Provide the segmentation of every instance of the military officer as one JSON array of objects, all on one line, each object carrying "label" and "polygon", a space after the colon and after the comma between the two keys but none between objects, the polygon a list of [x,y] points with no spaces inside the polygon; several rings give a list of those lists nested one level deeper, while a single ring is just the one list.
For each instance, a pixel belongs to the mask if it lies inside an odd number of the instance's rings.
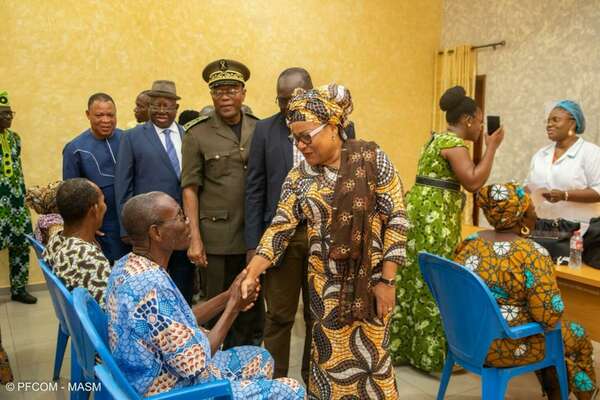
[{"label": "military officer", "polygon": [[[251,75],[249,69],[241,63],[233,60],[220,59],[207,65],[202,74],[209,87],[213,102],[214,110],[190,123],[182,144],[182,172],[181,181],[185,214],[190,219],[191,242],[187,257],[195,264],[206,267],[206,296],[211,298],[228,288],[235,278],[245,266],[244,217],[245,182],[249,148],[257,119],[253,114],[241,110],[246,92],[245,84]],[[261,297],[252,309],[238,316],[224,343],[225,348],[242,345],[261,345],[264,320],[264,303]]]}]

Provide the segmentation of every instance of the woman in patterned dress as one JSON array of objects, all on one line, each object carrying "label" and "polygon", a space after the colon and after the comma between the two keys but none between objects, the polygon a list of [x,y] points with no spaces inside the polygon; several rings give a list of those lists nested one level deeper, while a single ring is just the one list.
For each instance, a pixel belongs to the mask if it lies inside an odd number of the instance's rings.
[{"label": "woman in patterned dress", "polygon": [[416,184],[407,195],[407,213],[410,225],[407,237],[407,265],[397,272],[397,304],[391,322],[391,352],[395,364],[408,363],[425,372],[440,371],[444,364],[446,349],[445,337],[438,309],[421,275],[417,258],[419,252],[424,251],[450,258],[459,242],[461,233],[461,215],[463,195],[460,191],[461,185],[470,192],[474,192],[484,185],[490,173],[495,153],[503,138],[503,130],[499,129],[491,135],[486,135],[486,150],[479,164],[475,165],[470,157],[464,140],[477,141],[483,130],[482,113],[471,98],[467,97],[463,88],[456,86],[446,91],[440,100],[440,108],[447,113],[448,131],[440,134],[434,134],[422,152],[418,166]]},{"label": "woman in patterned dress", "polygon": [[[455,260],[480,276],[490,288],[498,303],[502,314],[510,326],[522,325],[531,322],[538,322],[548,328],[555,326],[565,309],[553,272],[553,263],[546,249],[529,239],[528,235],[535,225],[536,216],[533,204],[523,188],[514,184],[496,184],[481,188],[476,201],[495,230],[482,231],[468,237],[458,248]],[[563,320],[561,326],[565,349],[565,356],[570,388],[578,399],[591,399],[595,388],[595,375],[592,356],[592,345],[582,326],[577,323]],[[493,342],[488,352],[486,363],[496,367],[507,367],[528,364],[539,361],[545,356],[545,336],[540,334],[522,339],[500,339]],[[560,399],[560,390],[554,366],[538,371],[538,376],[549,399]]]},{"label": "woman in patterned dress", "polygon": [[396,399],[398,395],[388,345],[388,325],[395,298],[394,276],[397,266],[404,263],[406,219],[404,211],[401,181],[392,163],[375,143],[346,139],[343,129],[347,124],[352,105],[350,94],[343,86],[333,84],[310,90],[296,89],[289,105],[287,120],[296,145],[306,159],[292,169],[283,185],[280,201],[275,217],[261,240],[257,253],[248,266],[248,275],[242,286],[242,293],[249,291],[255,278],[279,260],[300,220],[306,220],[310,250],[308,275],[310,307],[314,324],[308,390],[311,399]]}]

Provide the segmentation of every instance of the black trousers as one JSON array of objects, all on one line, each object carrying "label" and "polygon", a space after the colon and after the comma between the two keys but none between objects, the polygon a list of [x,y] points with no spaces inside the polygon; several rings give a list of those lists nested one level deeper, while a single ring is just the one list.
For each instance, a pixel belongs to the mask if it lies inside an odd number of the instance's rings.
[{"label": "black trousers", "polygon": [[[261,293],[256,301],[254,306],[250,310],[240,313],[234,322],[225,339],[223,345],[224,350],[233,347],[245,345],[251,345],[260,346],[263,339],[264,322],[265,314],[263,297]],[[246,267],[246,258],[245,254],[228,255],[208,255],[207,256],[208,265],[206,272],[206,290],[207,300],[219,294],[228,289],[237,276]],[[221,315],[219,315],[207,323],[206,326],[210,330],[216,323]]]},{"label": "black trousers", "polygon": [[194,294],[194,290],[195,270],[196,266],[189,261],[186,251],[174,251],[171,256],[168,266],[168,272],[185,299],[190,306],[192,305],[192,298]]}]

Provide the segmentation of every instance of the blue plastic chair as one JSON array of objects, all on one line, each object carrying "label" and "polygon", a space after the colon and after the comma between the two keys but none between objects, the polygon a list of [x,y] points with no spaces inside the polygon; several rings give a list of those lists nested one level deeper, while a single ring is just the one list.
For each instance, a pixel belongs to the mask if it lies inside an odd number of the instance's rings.
[{"label": "blue plastic chair", "polygon": [[42,254],[45,249],[44,245],[38,241],[32,236],[28,234],[27,234],[25,235],[33,248],[36,254],[38,259],[43,259]]},{"label": "blue plastic chair", "polygon": [[[81,322],[84,331],[88,337],[87,343],[92,345],[101,360],[101,364],[96,366],[96,373],[101,382],[104,389],[111,394],[114,399],[124,399],[141,400],[142,398],[129,383],[118,366],[109,349],[108,340],[108,322],[106,316],[90,293],[82,288],[76,288],[73,292],[75,310]],[[184,400],[194,400],[211,398],[220,400],[233,399],[231,386],[228,380],[220,380],[218,381],[176,389],[145,398],[155,400],[171,399]]]},{"label": "blue plastic chair", "polygon": [[[56,303],[60,310],[69,335],[71,339],[71,384],[77,384],[96,383],[96,378],[94,369],[95,365],[95,352],[92,347],[86,344],[87,337],[83,332],[81,325],[73,305],[73,298],[71,293],[55,274],[51,270],[44,260],[38,260],[45,277],[50,294],[56,309]],[[70,399],[88,399],[90,392],[83,390],[70,390]],[[100,390],[96,394],[95,398],[101,398],[102,394]]]},{"label": "blue plastic chair", "polygon": [[[64,316],[59,304],[55,298],[54,294],[50,292],[53,307],[57,318],[59,322],[58,329],[53,376],[53,380],[55,381],[59,379],[60,373],[69,336]],[[44,250],[44,246],[31,235],[25,235],[35,251],[41,267],[41,263],[43,261],[42,254]],[[46,278],[46,275],[46,271],[44,271],[44,267],[41,268]],[[46,279],[48,287],[50,285],[47,278]],[[50,271],[47,271],[52,275],[54,274]]]},{"label": "blue plastic chair", "polygon": [[[48,264],[40,257],[38,262],[46,280],[46,284],[55,310],[60,322],[59,330],[66,328],[66,337],[71,339],[71,384],[80,384],[93,383],[97,380],[94,369],[96,353],[92,350],[88,351],[91,346],[85,346],[85,341],[88,337],[82,332],[81,325],[73,307],[73,297],[70,291],[54,273]],[[90,393],[84,390],[70,390],[70,399],[87,399]],[[39,242],[32,238],[28,237],[28,240],[34,244],[34,248],[44,248]],[[96,398],[103,396],[101,392],[96,393]],[[64,347],[62,347],[61,364],[64,353]],[[64,343],[66,348],[66,338]]]},{"label": "blue plastic chair", "polygon": [[[447,340],[448,351],[437,396],[438,400],[443,399],[455,362],[469,371],[481,376],[482,384],[482,398],[492,400],[504,399],[508,382],[512,377],[554,365],[559,379],[562,400],[568,400],[568,384],[560,324],[547,331],[538,323],[529,323],[511,328],[501,314],[497,303],[486,284],[479,276],[458,264],[449,260],[422,251],[418,256],[421,272],[439,308]],[[486,367],[485,362],[488,350],[493,340],[506,338],[517,339],[530,336],[544,333],[546,341],[545,357],[541,361],[526,365],[507,368]]]}]

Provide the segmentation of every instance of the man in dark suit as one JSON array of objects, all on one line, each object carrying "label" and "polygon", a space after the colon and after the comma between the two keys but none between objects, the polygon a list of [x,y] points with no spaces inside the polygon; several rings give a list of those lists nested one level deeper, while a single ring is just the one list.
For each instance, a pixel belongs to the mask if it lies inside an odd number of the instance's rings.
[{"label": "man in dark suit", "polygon": [[[313,87],[310,76],[307,71],[301,68],[290,68],[283,71],[278,78],[276,100],[281,112],[257,123],[251,146],[246,183],[245,224],[245,239],[247,250],[247,261],[251,259],[264,231],[274,216],[281,192],[282,185],[289,171],[303,160],[302,153],[293,146],[285,119],[285,115],[293,90],[299,86],[307,90]],[[274,377],[286,377],[288,372],[291,332],[298,306],[300,292],[302,291],[306,329],[302,366],[302,377],[307,384],[311,339],[311,329],[307,279],[308,251],[306,224],[299,224],[279,265],[267,271],[264,282],[264,291],[267,308],[264,336],[264,347],[273,355],[275,363]],[[354,130],[351,124],[346,135],[353,138]]]},{"label": "man in dark suit", "polygon": [[[122,135],[115,172],[115,196],[120,218],[124,203],[132,196],[153,191],[160,191],[172,196],[181,206],[182,198],[180,179],[182,160],[181,150],[184,131],[175,121],[178,106],[177,102],[180,98],[176,93],[175,82],[160,80],[154,82],[152,89],[148,94],[151,99],[149,110],[150,121],[139,125]],[[192,302],[195,267],[188,259],[185,251],[174,251],[170,259],[167,269],[173,280],[188,303]],[[127,234],[121,222],[121,235],[127,240]],[[163,223],[172,223],[171,220]]]}]

